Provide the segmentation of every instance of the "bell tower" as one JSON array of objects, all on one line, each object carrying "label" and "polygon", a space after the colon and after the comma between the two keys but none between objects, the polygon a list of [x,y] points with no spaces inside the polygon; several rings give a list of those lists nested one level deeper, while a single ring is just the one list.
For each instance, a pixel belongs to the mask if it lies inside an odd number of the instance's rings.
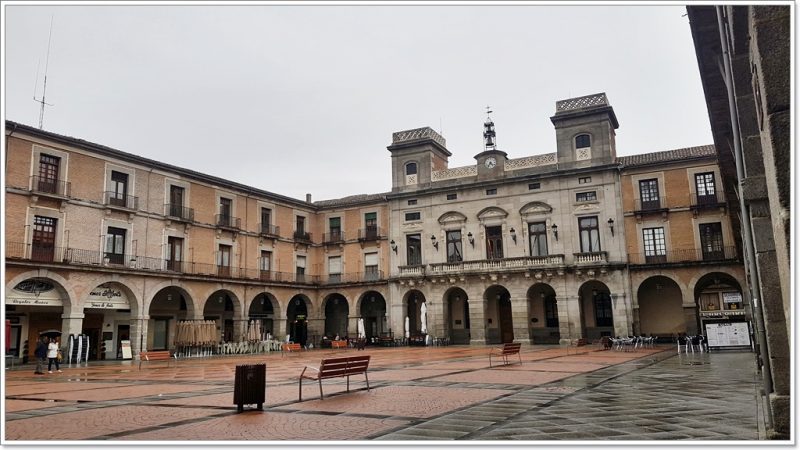
[{"label": "bell tower", "polygon": [[605,93],[600,93],[562,100],[556,102],[556,114],[550,118],[556,130],[557,148],[557,156],[559,167],[584,167],[614,163],[616,158],[615,137],[615,131],[619,126],[613,109],[609,103]]},{"label": "bell tower", "polygon": [[493,111],[487,105],[487,117],[484,123],[484,131],[483,133],[485,150],[474,157],[477,161],[478,179],[495,178],[500,177],[504,175],[505,165],[507,158],[507,153],[497,149],[495,126],[493,121],[490,115]]}]

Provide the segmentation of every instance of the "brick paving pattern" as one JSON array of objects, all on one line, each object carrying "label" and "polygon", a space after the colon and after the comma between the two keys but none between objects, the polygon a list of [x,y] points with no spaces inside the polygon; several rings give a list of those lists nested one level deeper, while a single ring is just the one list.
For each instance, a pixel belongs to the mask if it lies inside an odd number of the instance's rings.
[{"label": "brick paving pattern", "polygon": [[[320,401],[318,385],[310,380],[303,383],[303,402],[298,402],[297,377],[305,365],[317,366],[321,358],[354,354],[354,350],[315,350],[282,356],[277,354],[185,359],[171,366],[144,363],[141,371],[131,362],[90,363],[88,367],[65,367],[63,373],[32,377],[32,366],[6,371],[5,442],[59,440],[132,441],[220,441],[231,440],[276,441],[292,440],[313,441],[373,440],[388,441],[447,440],[603,441],[612,440],[756,440],[763,438],[754,357],[749,353],[724,353],[676,355],[672,346],[628,352],[606,351],[591,347],[578,349],[525,345],[522,350],[522,362],[489,369],[487,347],[370,348],[370,391],[366,390],[363,376],[351,377],[349,394],[343,379],[323,380],[325,398]],[[232,401],[235,365],[267,362],[266,410],[237,413]]]}]

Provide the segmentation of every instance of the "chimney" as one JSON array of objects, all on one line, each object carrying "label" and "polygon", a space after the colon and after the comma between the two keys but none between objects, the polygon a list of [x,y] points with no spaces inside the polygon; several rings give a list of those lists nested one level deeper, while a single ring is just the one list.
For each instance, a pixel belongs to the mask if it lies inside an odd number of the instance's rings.
[{"label": "chimney", "polygon": [[306,201],[307,203],[311,203],[312,201],[312,195],[309,193],[307,193],[306,196]]}]

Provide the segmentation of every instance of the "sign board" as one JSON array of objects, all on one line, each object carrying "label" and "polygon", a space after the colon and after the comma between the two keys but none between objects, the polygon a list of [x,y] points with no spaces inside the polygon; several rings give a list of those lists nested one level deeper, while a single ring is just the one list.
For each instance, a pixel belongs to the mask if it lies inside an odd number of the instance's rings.
[{"label": "sign board", "polygon": [[738,292],[724,292],[722,293],[723,297],[723,302],[727,304],[728,303],[738,303],[742,302],[742,294]]},{"label": "sign board", "polygon": [[122,359],[132,359],[131,341],[129,340],[121,340]]},{"label": "sign board", "polygon": [[25,298],[18,296],[13,297],[6,297],[5,303],[8,305],[18,305],[41,306],[55,306],[59,307],[63,306],[63,301],[59,298]]},{"label": "sign board", "polygon": [[751,346],[748,322],[734,322],[732,323],[726,323],[706,324],[706,334],[709,347]]},{"label": "sign board", "polygon": [[120,289],[108,283],[105,283],[98,286],[90,292],[85,304],[85,308],[108,309],[130,309],[129,301],[125,293]]}]

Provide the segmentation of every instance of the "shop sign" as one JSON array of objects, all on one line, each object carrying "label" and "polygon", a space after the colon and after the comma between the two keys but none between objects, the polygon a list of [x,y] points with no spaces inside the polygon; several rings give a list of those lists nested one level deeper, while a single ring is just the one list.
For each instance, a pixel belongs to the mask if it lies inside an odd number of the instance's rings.
[{"label": "shop sign", "polygon": [[109,284],[101,284],[90,292],[85,306],[86,308],[109,309],[130,309],[128,298],[122,290]]},{"label": "shop sign", "polygon": [[745,310],[727,310],[725,311],[703,312],[700,313],[701,317],[708,318],[721,318],[733,316],[745,316]]},{"label": "shop sign", "polygon": [[708,343],[709,347],[744,346],[750,346],[750,339],[748,322],[733,322],[731,323],[726,323],[706,324],[706,335],[708,339]]},{"label": "shop sign", "polygon": [[5,304],[12,305],[45,306],[54,306],[59,307],[63,306],[63,301],[53,284],[44,279],[28,279],[16,285],[11,292],[6,295]]},{"label": "shop sign", "polygon": [[55,306],[59,307],[63,306],[63,301],[59,298],[52,299],[44,298],[29,298],[11,297],[7,297],[5,303],[9,305],[17,305],[40,306]]},{"label": "shop sign", "polygon": [[742,294],[738,292],[724,292],[722,293],[723,297],[723,302],[727,304],[728,303],[738,303],[742,302]]}]

